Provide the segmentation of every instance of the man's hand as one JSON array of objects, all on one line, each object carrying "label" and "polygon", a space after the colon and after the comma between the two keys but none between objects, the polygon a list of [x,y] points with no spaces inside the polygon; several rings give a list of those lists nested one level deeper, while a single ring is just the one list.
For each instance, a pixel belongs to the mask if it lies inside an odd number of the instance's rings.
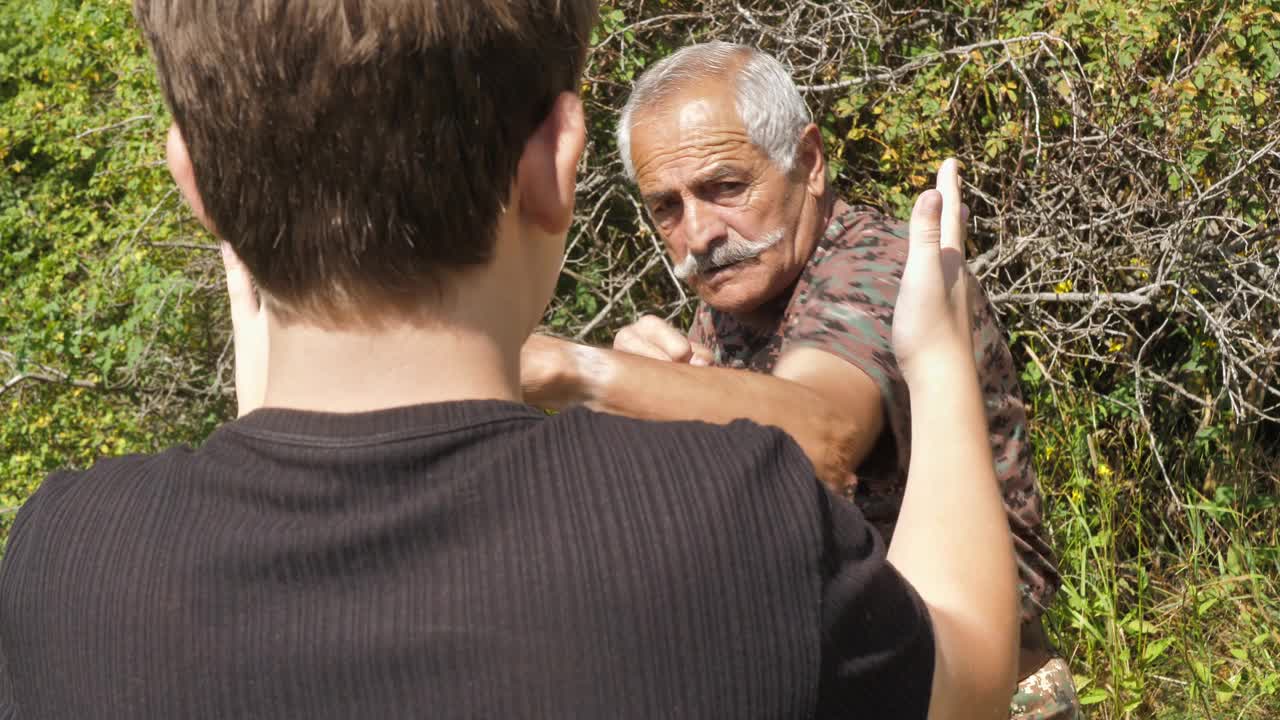
[{"label": "man's hand", "polygon": [[266,387],[268,348],[267,315],[259,300],[249,271],[227,242],[222,242],[221,247],[232,322],[235,365],[235,385],[238,404],[238,417],[242,417],[263,405]]},{"label": "man's hand", "polygon": [[914,376],[931,373],[941,363],[950,363],[958,358],[973,357],[967,274],[964,270],[965,227],[963,217],[967,210],[962,205],[957,161],[948,158],[938,171],[936,190],[928,190],[918,198],[913,210],[909,226],[910,244],[896,305],[892,330],[892,342],[897,361],[910,387]]},{"label": "man's hand", "polygon": [[710,366],[714,360],[711,350],[703,345],[691,343],[684,334],[667,322],[655,316],[643,315],[638,321],[623,328],[614,338],[613,350],[669,362],[686,363],[696,366]]}]

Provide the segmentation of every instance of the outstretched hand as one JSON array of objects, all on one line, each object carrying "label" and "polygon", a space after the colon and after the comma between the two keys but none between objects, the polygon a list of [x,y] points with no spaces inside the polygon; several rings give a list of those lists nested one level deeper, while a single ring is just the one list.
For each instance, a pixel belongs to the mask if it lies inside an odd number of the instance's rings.
[{"label": "outstretched hand", "polygon": [[967,273],[965,269],[965,209],[962,202],[957,160],[948,158],[938,170],[936,188],[922,193],[915,203],[909,225],[909,253],[898,294],[892,329],[892,344],[899,365],[909,385],[914,377],[932,373],[954,363],[971,362],[973,356]]},{"label": "outstretched hand", "polygon": [[238,406],[238,417],[242,417],[263,405],[266,387],[268,347],[267,315],[258,298],[250,272],[227,242],[221,242],[221,248],[232,320],[235,367],[235,384]]}]

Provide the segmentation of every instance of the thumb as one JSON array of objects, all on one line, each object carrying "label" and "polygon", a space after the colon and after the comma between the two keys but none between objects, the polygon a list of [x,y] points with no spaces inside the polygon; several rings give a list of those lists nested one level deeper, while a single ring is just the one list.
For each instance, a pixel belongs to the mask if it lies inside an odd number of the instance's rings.
[{"label": "thumb", "polygon": [[696,366],[705,367],[713,365],[714,361],[714,354],[709,348],[704,345],[696,343],[691,343],[692,356],[690,360],[690,364]]},{"label": "thumb", "polygon": [[909,246],[911,254],[925,253],[935,255],[940,252],[943,197],[939,191],[931,189],[924,192],[919,196],[913,208],[909,224]]}]

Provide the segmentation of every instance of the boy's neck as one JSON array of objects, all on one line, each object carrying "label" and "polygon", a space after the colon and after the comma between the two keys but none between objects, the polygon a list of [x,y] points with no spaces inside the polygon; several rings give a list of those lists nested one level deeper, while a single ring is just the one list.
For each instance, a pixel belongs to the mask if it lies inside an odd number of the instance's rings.
[{"label": "boy's neck", "polygon": [[519,381],[519,343],[505,343],[482,331],[443,325],[425,328],[407,325],[376,331],[333,331],[302,324],[283,326],[273,322],[269,331],[270,336],[265,407],[340,413],[353,413],[419,404],[476,399],[522,400]]}]

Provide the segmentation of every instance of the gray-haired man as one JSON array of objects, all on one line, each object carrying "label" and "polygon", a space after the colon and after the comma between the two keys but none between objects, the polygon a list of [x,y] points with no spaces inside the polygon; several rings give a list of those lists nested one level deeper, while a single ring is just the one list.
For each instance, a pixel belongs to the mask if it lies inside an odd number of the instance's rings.
[{"label": "gray-haired man", "polygon": [[[654,65],[638,81],[621,115],[617,137],[621,157],[668,249],[676,273],[702,300],[687,336],[661,319],[646,316],[616,335],[613,353],[537,336],[524,348],[525,399],[552,408],[578,403],[621,414],[656,419],[695,419],[724,423],[740,416],[785,429],[796,439],[826,482],[851,496],[888,539],[898,522],[911,448],[911,416],[906,384],[891,345],[893,315],[907,250],[906,225],[871,209],[844,204],[829,187],[821,135],[788,72],[773,58],[749,47],[717,42],[687,47]],[[1023,652],[1011,717],[1040,720],[1076,717],[1080,711],[1066,663],[1052,656],[1040,618],[1061,582],[1043,531],[1041,501],[1030,459],[1025,413],[1005,336],[977,282],[970,277],[973,344],[984,391],[993,455],[1018,556]]]}]

